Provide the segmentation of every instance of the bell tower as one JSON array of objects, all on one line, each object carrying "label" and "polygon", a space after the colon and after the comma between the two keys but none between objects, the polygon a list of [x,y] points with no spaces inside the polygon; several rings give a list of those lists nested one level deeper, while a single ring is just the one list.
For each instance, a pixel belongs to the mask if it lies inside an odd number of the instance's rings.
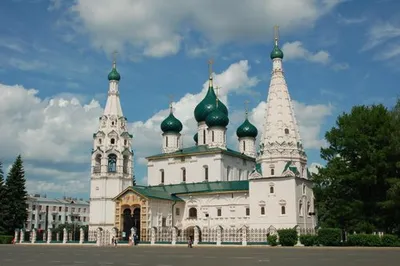
[{"label": "bell tower", "polygon": [[134,170],[133,165],[132,136],[128,131],[127,124],[127,120],[123,115],[120,102],[119,83],[121,77],[116,68],[115,52],[112,69],[108,76],[109,83],[108,96],[103,115],[99,119],[99,124],[98,131],[93,134],[93,147],[91,161],[90,204],[90,219],[89,224],[90,230],[95,230],[100,227],[106,230],[110,230],[114,227],[115,213],[115,204],[112,199],[126,188],[133,185]]}]

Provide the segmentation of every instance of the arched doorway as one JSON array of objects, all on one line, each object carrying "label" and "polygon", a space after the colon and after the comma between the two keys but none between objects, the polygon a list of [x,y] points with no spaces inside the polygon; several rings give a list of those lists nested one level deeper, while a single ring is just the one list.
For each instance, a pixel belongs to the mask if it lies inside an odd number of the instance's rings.
[{"label": "arched doorway", "polygon": [[139,240],[140,238],[140,233],[141,225],[140,227],[141,222],[140,219],[141,211],[140,207],[136,207],[134,210],[133,215],[133,227],[136,228],[136,233]]},{"label": "arched doorway", "polygon": [[123,232],[122,236],[124,240],[128,240],[131,233],[131,229],[133,226],[133,221],[131,212],[130,208],[126,208],[123,212],[123,228],[122,232]]},{"label": "arched doorway", "polygon": [[199,227],[198,226],[191,226],[186,229],[186,233],[187,237],[192,239],[192,241],[194,241],[195,229],[195,227],[197,227],[199,233],[199,237],[198,241],[201,242],[202,240],[201,231]]}]

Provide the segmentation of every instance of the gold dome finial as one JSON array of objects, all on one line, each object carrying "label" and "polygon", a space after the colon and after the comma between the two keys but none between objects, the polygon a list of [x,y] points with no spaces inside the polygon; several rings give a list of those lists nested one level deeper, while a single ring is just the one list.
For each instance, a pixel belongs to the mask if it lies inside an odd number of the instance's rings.
[{"label": "gold dome finial", "polygon": [[279,36],[279,27],[280,26],[276,25],[274,27],[274,42],[275,46],[278,46]]},{"label": "gold dome finial", "polygon": [[212,70],[212,66],[214,62],[212,59],[209,59],[208,62],[209,78],[209,87],[213,87],[213,78],[212,74],[213,74]]}]

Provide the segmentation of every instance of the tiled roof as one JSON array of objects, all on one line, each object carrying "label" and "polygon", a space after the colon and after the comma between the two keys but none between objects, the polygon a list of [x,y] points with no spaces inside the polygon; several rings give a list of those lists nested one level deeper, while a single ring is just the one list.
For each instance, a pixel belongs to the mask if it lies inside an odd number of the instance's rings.
[{"label": "tiled roof", "polygon": [[198,145],[200,146],[195,146],[184,148],[172,153],[163,153],[147,157],[146,159],[153,159],[171,157],[177,157],[182,156],[195,155],[201,153],[211,153],[209,154],[221,153],[253,161],[255,161],[255,159],[239,152],[228,148],[225,150],[226,149],[216,148],[210,148],[206,145]]},{"label": "tiled roof", "polygon": [[242,181],[229,181],[213,182],[191,183],[186,183],[170,185],[146,186],[138,186],[130,187],[114,198],[118,198],[127,191],[130,190],[136,191],[137,193],[149,198],[161,199],[177,201],[182,201],[179,195],[195,193],[223,192],[234,191],[248,191],[249,187],[249,183],[246,179]]}]

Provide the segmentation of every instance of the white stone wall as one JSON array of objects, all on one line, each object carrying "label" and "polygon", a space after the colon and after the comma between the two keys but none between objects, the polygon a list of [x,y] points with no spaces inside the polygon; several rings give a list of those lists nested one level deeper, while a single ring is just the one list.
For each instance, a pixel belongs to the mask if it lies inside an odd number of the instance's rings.
[{"label": "white stone wall", "polygon": [[227,145],[226,144],[226,128],[218,127],[212,127],[214,128],[209,128],[207,129],[208,139],[208,147],[213,148],[217,148],[226,149]]},{"label": "white stone wall", "polygon": [[238,148],[240,152],[250,157],[255,158],[256,156],[256,146],[255,148],[256,139],[251,137],[243,137],[238,139],[239,143],[238,144],[239,147]]},{"label": "white stone wall", "polygon": [[174,152],[180,149],[181,149],[181,134],[171,133],[164,133],[162,134],[163,138],[162,151],[164,153],[169,153]]},{"label": "white stone wall", "polygon": [[205,123],[206,122],[202,122],[198,123],[198,145],[206,145],[208,143],[207,126]]},{"label": "white stone wall", "polygon": [[[258,179],[250,180],[249,186],[251,219],[252,227],[259,228],[267,228],[271,225],[278,229],[281,228],[292,228],[297,225],[297,219],[298,215],[297,210],[296,189],[297,187],[295,178],[271,178],[267,179],[263,178],[264,179]],[[285,206],[285,213],[282,215],[282,206]],[[262,212],[262,207],[264,207],[264,215]]]},{"label": "white stone wall", "polygon": [[[183,161],[181,157],[173,158],[166,158],[151,160],[148,163],[148,185],[161,185],[162,170],[164,173],[164,184],[179,184],[183,182],[183,169],[186,169],[186,182],[190,183],[195,182],[205,182],[205,167],[208,167],[208,182],[231,180],[229,181],[239,180],[239,174],[241,174],[243,180],[247,179],[248,174],[255,168],[255,162],[250,160],[246,160],[228,155],[218,153],[216,154],[204,154],[189,156],[185,157]],[[230,174],[228,180],[228,167]]]}]

